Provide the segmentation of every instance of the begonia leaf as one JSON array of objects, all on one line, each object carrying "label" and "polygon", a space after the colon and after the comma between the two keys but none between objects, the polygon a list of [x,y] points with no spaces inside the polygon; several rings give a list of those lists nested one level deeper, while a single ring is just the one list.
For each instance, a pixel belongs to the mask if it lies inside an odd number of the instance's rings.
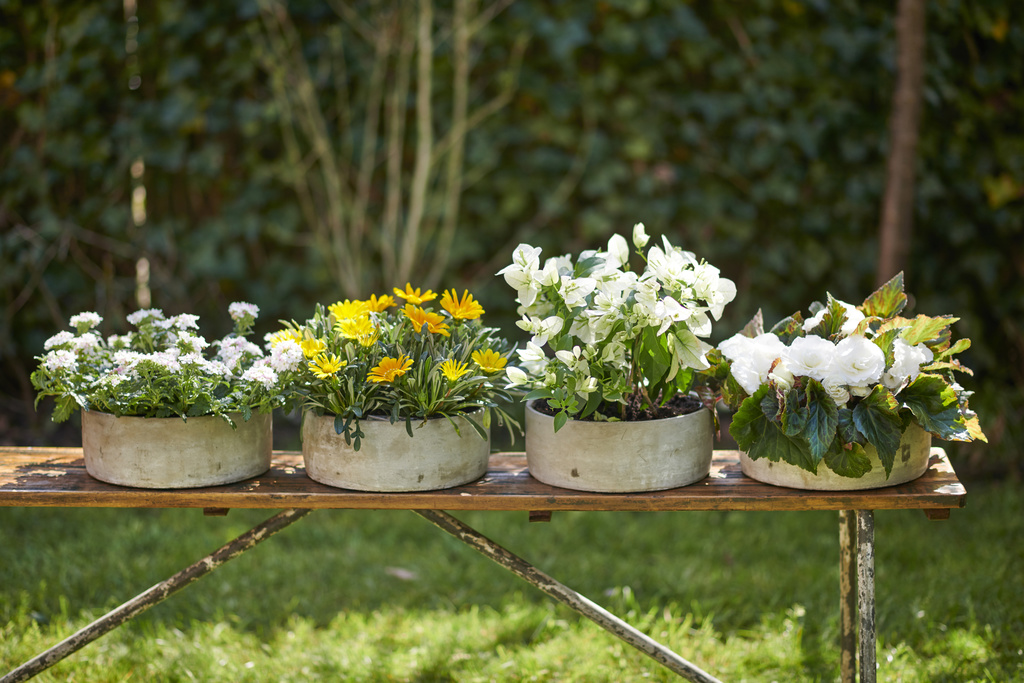
[{"label": "begonia leaf", "polygon": [[853,410],[853,421],[857,428],[875,448],[888,476],[892,469],[901,438],[903,425],[898,413],[898,403],[889,390],[881,385],[877,385],[868,396],[859,401]]},{"label": "begonia leaf", "polygon": [[900,272],[877,290],[866,298],[861,307],[863,313],[869,317],[890,318],[899,314],[907,304],[907,297],[904,292],[903,273]]}]

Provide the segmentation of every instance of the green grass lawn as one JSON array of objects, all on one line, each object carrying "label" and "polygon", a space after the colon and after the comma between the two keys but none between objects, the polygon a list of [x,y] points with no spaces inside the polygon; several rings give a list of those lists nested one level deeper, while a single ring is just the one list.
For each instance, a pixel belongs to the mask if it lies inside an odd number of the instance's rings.
[{"label": "green grass lawn", "polygon": [[[336,681],[597,681],[674,680],[655,663],[408,511],[318,511],[38,677],[39,681]],[[831,681],[838,677],[838,519],[836,513],[555,513],[551,523],[529,524],[524,513],[458,513],[457,517],[601,604],[724,681]],[[1018,485],[968,484],[968,506],[945,521],[929,522],[919,510],[876,512],[876,560],[879,681],[1024,681],[1024,491]],[[198,510],[0,509],[0,674],[273,514],[235,509],[226,517],[204,517]]]}]

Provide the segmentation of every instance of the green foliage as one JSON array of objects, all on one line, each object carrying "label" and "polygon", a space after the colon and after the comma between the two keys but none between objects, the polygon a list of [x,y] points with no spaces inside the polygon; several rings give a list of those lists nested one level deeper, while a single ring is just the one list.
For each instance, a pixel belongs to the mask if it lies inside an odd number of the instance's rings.
[{"label": "green foliage", "polygon": [[[512,100],[466,138],[467,187],[460,209],[461,238],[452,242],[450,274],[477,288],[489,311],[515,319],[506,289],[492,278],[516,244],[526,241],[555,254],[595,247],[636,219],[716,264],[740,289],[719,329],[738,329],[760,307],[774,321],[824,290],[844,300],[873,286],[894,68],[894,5],[884,1],[689,3],[574,2],[514,3],[480,31],[472,62],[474,103],[499,94],[518,35],[530,37]],[[0,27],[0,333],[0,389],[25,425],[35,420],[26,370],[45,338],[76,310],[95,310],[110,320],[132,310],[137,257],[148,257],[154,304],[174,313],[190,310],[209,318],[234,298],[254,301],[274,321],[340,292],[293,195],[281,132],[282,119],[255,54],[253,36],[263,29],[253,0],[192,5],[140,3],[137,26],[126,28],[123,8],[79,1],[44,4],[3,0]],[[1010,0],[952,0],[928,5],[924,102],[918,151],[914,233],[906,270],[906,286],[917,294],[907,309],[957,311],[964,334],[976,340],[966,358],[978,374],[971,384],[993,446],[962,446],[960,461],[1007,467],[1024,438],[1024,284],[1019,265],[1024,257],[1024,72],[1024,6]],[[359,42],[325,3],[300,0],[288,3],[322,98],[330,93],[326,62],[343,41],[347,82],[365,91],[373,46]],[[130,198],[140,181],[146,185],[146,223],[134,225]],[[338,124],[350,149],[363,141],[361,127]],[[452,99],[446,79],[434,83],[438,102]],[[440,33],[450,7],[443,1],[436,7]],[[146,165],[141,179],[132,178],[131,167],[141,157]],[[359,15],[371,18],[370,3],[356,2]],[[446,130],[446,110],[440,109],[437,129]],[[138,49],[126,56],[128,33]]]}]

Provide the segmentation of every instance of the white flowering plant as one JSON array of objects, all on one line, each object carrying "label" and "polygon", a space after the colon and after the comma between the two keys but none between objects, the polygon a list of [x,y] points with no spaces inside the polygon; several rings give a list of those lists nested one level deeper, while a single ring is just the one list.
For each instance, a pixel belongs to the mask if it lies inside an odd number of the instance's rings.
[{"label": "white flowering plant", "polygon": [[37,391],[36,405],[46,397],[54,397],[53,421],[66,421],[76,409],[95,410],[115,415],[158,418],[178,416],[184,419],[214,414],[234,424],[228,413],[240,413],[247,422],[254,411],[266,412],[283,405],[303,356],[297,344],[263,349],[248,340],[260,309],[252,303],[234,302],[228,308],[235,327],[226,337],[210,342],[198,334],[198,316],[187,314],[168,317],[159,309],[142,309],[127,316],[127,322],[135,328],[123,335],[100,336],[96,331],[103,319],[94,312],[82,312],[70,318],[71,331],[61,331],[47,340],[31,380]]},{"label": "white flowering plant", "polygon": [[[518,423],[501,408],[499,401],[512,402],[512,397],[502,388],[500,380],[513,349],[510,343],[481,321],[485,309],[466,289],[460,297],[454,288],[440,294],[440,311],[432,307],[439,294],[407,284],[405,289],[393,288],[393,294],[373,295],[364,300],[343,300],[327,306],[317,305],[311,318],[302,323],[291,321],[273,337],[273,343],[297,343],[304,357],[289,404],[308,410],[319,416],[334,415],[334,429],[359,451],[364,435],[359,422],[370,417],[387,418],[392,423],[403,421],[410,436],[414,436],[414,420],[422,423],[431,418],[446,418],[458,432],[453,416],[463,416],[480,436],[486,439],[492,411],[512,435]],[[480,422],[467,414],[485,408]]]},{"label": "white flowering plant", "polygon": [[968,407],[969,393],[955,381],[953,372],[972,373],[954,357],[971,346],[968,338],[952,342],[951,325],[959,319],[949,316],[902,318],[907,301],[901,272],[856,307],[828,295],[826,304],[812,303],[810,319],[797,312],[764,333],[760,312],[743,331],[721,343],[709,357],[712,366],[704,373],[719,384],[724,402],[736,410],[729,431],[750,458],[783,461],[815,473],[821,465],[844,477],[860,478],[873,467],[863,447],[869,444],[875,448],[887,478],[891,472],[904,430],[913,422],[940,439],[956,441],[986,440],[976,416]]},{"label": "white flowering plant", "polygon": [[636,224],[631,238],[635,252],[645,265],[641,272],[630,270],[630,247],[624,235],[612,235],[605,250],[582,251],[575,260],[569,256],[548,257],[541,266],[542,249],[521,243],[514,252],[511,264],[498,272],[517,293],[519,326],[533,336],[518,354],[520,362],[506,371],[510,387],[524,391],[526,400],[543,400],[553,413],[556,432],[570,419],[633,420],[667,416],[670,404],[693,390],[696,371],[710,368],[705,355],[713,348],[702,339],[711,334],[712,319],[718,320],[736,293],[735,285],[712,266],[664,239],[643,253],[649,238],[642,223]]}]

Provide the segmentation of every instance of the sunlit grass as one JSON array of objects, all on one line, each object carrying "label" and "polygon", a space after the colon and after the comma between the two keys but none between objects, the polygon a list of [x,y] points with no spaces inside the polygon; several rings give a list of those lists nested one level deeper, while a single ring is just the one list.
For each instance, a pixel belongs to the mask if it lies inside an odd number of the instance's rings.
[{"label": "sunlit grass", "polygon": [[[400,681],[583,680],[592,681],[675,680],[658,665],[409,512],[318,511],[122,628],[96,641],[37,679],[44,681],[202,680],[213,681],[396,680]],[[838,675],[838,522],[835,513],[708,513],[555,513],[551,524],[529,524],[524,513],[459,513],[458,517],[726,681],[830,681]],[[1024,679],[1024,505],[1019,487],[969,485],[968,506],[943,522],[930,522],[919,511],[881,511],[876,514],[876,559],[880,681],[1006,681]],[[196,510],[67,510],[0,508],[0,671],[8,670],[269,516],[273,512],[234,510],[226,518],[204,517]]]}]

